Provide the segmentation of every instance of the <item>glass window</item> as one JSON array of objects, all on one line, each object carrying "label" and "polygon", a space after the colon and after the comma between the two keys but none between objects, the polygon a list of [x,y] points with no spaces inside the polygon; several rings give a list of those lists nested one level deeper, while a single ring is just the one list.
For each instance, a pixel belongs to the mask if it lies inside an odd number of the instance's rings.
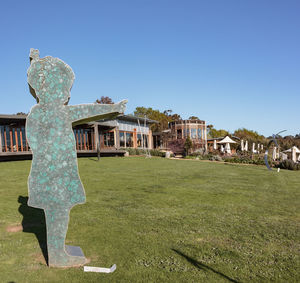
[{"label": "glass window", "polygon": [[124,132],[120,132],[119,134],[120,138],[120,147],[125,147],[125,136]]},{"label": "glass window", "polygon": [[143,134],[143,136],[144,148],[148,148],[148,135]]},{"label": "glass window", "polygon": [[126,135],[126,147],[133,147],[133,133],[131,133],[127,132]]},{"label": "glass window", "polygon": [[137,134],[137,147],[140,147],[138,148],[142,147],[142,135],[141,134]]},{"label": "glass window", "polygon": [[202,139],[202,129],[200,128],[198,128],[198,139]]},{"label": "glass window", "polygon": [[109,147],[113,147],[114,145],[114,132],[105,132],[103,136],[104,136],[104,146]]},{"label": "glass window", "polygon": [[23,127],[21,128],[22,134],[22,138],[23,146],[26,145],[26,135],[25,128]]},{"label": "glass window", "polygon": [[196,139],[197,137],[197,129],[193,128],[191,130],[191,137],[192,139]]},{"label": "glass window", "polygon": [[190,130],[188,128],[186,131],[186,136],[189,136],[190,134]]},{"label": "glass window", "polygon": [[182,130],[181,129],[177,129],[177,139],[181,139],[182,137]]}]

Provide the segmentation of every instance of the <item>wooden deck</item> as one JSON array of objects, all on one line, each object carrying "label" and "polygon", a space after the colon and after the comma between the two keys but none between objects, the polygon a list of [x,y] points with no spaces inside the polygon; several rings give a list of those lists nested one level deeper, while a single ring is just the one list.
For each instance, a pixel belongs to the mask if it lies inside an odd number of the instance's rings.
[{"label": "wooden deck", "polygon": [[[24,152],[18,151],[20,152],[0,152],[0,161],[6,161],[27,160],[31,160],[32,158],[32,152],[30,151],[22,151]],[[124,156],[125,152],[124,150],[112,149],[103,149],[100,151],[101,157],[116,156]],[[77,153],[77,157],[97,157],[97,151],[93,150],[78,150]]]}]

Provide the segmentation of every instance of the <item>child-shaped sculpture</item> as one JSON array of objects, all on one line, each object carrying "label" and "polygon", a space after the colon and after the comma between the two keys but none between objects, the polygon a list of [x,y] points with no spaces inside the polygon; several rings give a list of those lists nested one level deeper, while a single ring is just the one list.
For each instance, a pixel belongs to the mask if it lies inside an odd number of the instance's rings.
[{"label": "child-shaped sculpture", "polygon": [[40,59],[38,50],[30,49],[31,65],[28,70],[28,82],[31,88],[31,92],[37,100],[38,104],[32,107],[26,121],[26,136],[33,154],[32,166],[28,181],[29,193],[28,206],[44,209],[46,219],[47,235],[48,262],[49,266],[65,267],[78,266],[86,263],[86,258],[82,255],[71,255],[68,251],[69,246],[65,246],[65,239],[68,227],[70,209],[77,204],[85,203],[85,192],[79,176],[78,170],[76,148],[72,125],[94,120],[112,117],[124,112],[127,101],[125,100],[117,104],[88,104],[71,106],[67,106],[70,96],[70,92],[74,79],[74,74],[71,68],[60,59],[49,56]]}]

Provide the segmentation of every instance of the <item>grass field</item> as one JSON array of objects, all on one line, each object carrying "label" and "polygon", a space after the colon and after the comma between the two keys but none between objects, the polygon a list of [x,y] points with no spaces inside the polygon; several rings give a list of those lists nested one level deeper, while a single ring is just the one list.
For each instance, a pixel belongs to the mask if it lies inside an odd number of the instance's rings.
[{"label": "grass field", "polygon": [[300,282],[300,172],[282,170],[269,172],[265,167],[247,166],[190,160],[170,160],[159,158],[128,157],[130,158],[102,158],[100,162],[93,158],[78,159],[81,178],[86,190],[87,202],[72,209],[66,244],[79,245],[91,261],[88,265],[92,266],[109,267],[113,264],[117,264],[117,269],[113,274],[84,273],[83,268],[61,269],[47,268],[41,249],[44,243],[43,211],[31,208],[26,205],[27,189],[27,179],[31,162],[25,161],[0,163],[0,282],[182,282]]}]

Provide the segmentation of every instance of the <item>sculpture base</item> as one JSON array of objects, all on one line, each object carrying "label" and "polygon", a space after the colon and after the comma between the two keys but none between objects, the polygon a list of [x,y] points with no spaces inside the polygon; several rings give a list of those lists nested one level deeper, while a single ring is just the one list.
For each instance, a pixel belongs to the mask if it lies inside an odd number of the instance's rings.
[{"label": "sculpture base", "polygon": [[84,255],[82,249],[78,246],[73,246],[65,245],[65,249],[68,254],[72,256],[84,257]]},{"label": "sculpture base", "polygon": [[49,259],[49,267],[67,268],[84,266],[83,265],[87,263],[88,263],[88,261],[85,257],[80,247],[78,246],[71,246],[65,245],[65,251],[63,256],[61,258],[60,256]]}]

